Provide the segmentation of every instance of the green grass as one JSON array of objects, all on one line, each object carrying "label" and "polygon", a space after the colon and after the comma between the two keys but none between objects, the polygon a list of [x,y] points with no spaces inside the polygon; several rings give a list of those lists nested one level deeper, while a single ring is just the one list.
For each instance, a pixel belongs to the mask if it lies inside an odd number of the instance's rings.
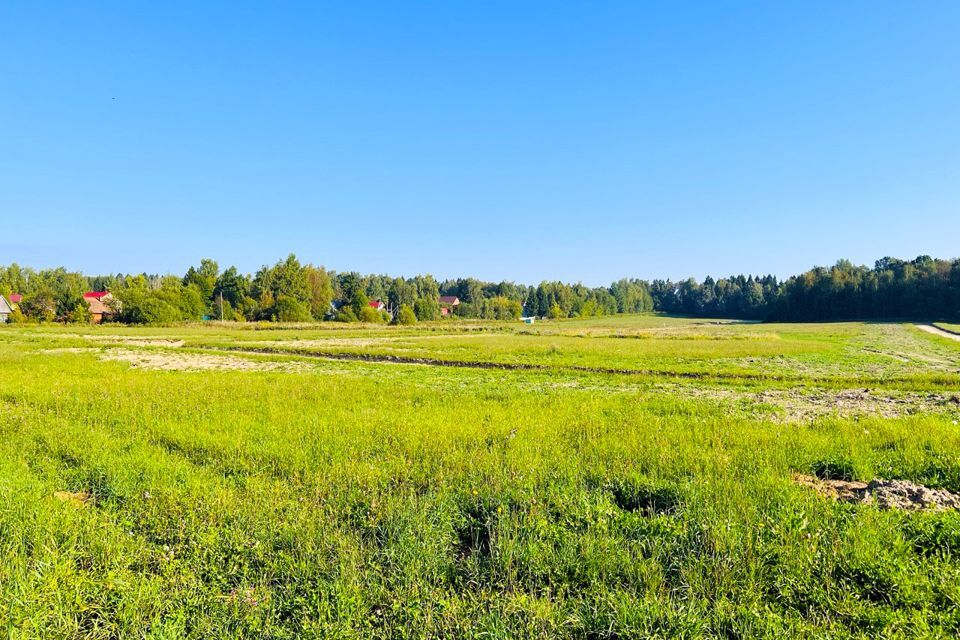
[{"label": "green grass", "polygon": [[[643,316],[534,325],[451,323],[406,329],[321,326],[274,330],[213,327],[135,328],[0,328],[0,621],[12,638],[219,637],[473,638],[780,637],[952,637],[960,633],[960,517],[955,513],[900,513],[827,501],[792,483],[791,473],[835,469],[857,479],[894,476],[960,492],[960,412],[951,400],[899,415],[819,413],[798,418],[764,394],[818,394],[865,386],[894,398],[952,397],[960,368],[960,343],[952,345],[904,325],[717,325],[699,321]],[[221,351],[265,346],[305,352],[398,355],[462,362],[523,363],[542,367],[522,370],[427,366]],[[224,356],[256,367],[279,363],[290,370],[183,370],[182,363]],[[182,357],[175,370],[138,367],[103,357],[133,353],[157,358]],[[62,491],[90,494],[83,506],[54,496]],[[153,337],[186,340],[183,348],[143,343]],[[580,367],[650,372],[625,375],[584,370]],[[665,377],[661,372],[698,372],[698,378]]]}]

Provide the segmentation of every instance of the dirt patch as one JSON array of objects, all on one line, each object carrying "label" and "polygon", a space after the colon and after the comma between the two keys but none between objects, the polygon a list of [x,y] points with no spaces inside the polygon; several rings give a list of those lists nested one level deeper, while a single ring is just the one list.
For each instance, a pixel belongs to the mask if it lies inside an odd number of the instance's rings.
[{"label": "dirt patch", "polygon": [[960,496],[944,489],[933,489],[905,480],[895,480],[875,479],[868,483],[853,481],[823,479],[799,474],[794,476],[794,482],[811,489],[824,496],[843,502],[870,505],[875,505],[882,509],[919,510],[931,509],[935,510],[956,509],[960,508]]},{"label": "dirt patch", "polygon": [[954,333],[932,325],[917,324],[916,327],[922,331],[956,341],[960,341],[960,334]]},{"label": "dirt patch", "polygon": [[793,478],[796,483],[811,489],[826,497],[846,502],[860,502],[869,485],[863,482],[839,480],[823,479],[812,476],[797,474]]}]

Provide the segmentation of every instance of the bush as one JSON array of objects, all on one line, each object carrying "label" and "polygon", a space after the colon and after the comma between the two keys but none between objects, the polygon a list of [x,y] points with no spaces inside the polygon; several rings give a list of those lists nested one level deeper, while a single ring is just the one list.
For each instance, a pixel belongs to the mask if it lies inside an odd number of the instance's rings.
[{"label": "bush", "polygon": [[133,324],[166,324],[180,321],[182,317],[179,310],[160,298],[150,295],[139,295],[124,300],[124,312],[123,317],[126,322]]},{"label": "bush", "polygon": [[39,322],[52,322],[55,318],[56,305],[52,295],[44,292],[35,294],[24,298],[19,307],[21,311],[26,317]]},{"label": "bush", "polygon": [[417,319],[421,321],[428,321],[435,320],[439,313],[439,304],[436,300],[432,300],[427,298],[420,298],[415,301],[414,310]]},{"label": "bush", "polygon": [[394,320],[394,324],[401,325],[412,325],[417,323],[417,316],[413,310],[409,305],[402,305],[398,311]]},{"label": "bush", "polygon": [[72,323],[89,323],[92,318],[89,308],[85,302],[78,302],[64,317],[64,321]]},{"label": "bush", "polygon": [[365,323],[383,323],[383,317],[379,311],[368,305],[368,306],[361,308],[360,320]]},{"label": "bush", "polygon": [[358,322],[358,319],[351,306],[345,304],[337,313],[335,319],[339,322]]},{"label": "bush", "polygon": [[306,303],[301,302],[293,297],[285,295],[282,295],[277,298],[273,311],[273,315],[277,321],[286,322],[308,322],[312,320],[309,308]]}]

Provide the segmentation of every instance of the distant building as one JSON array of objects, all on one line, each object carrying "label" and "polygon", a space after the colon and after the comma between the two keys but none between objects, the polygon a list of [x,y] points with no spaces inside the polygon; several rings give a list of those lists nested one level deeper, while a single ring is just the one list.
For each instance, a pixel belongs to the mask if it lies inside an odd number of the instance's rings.
[{"label": "distant building", "polygon": [[9,316],[13,311],[14,307],[4,296],[0,296],[0,323],[7,323]]},{"label": "distant building", "polygon": [[114,314],[114,309],[108,304],[114,298],[109,292],[103,291],[97,292],[86,292],[83,296],[84,300],[88,306],[91,316],[91,322],[95,324],[99,324]]},{"label": "distant building", "polygon": [[386,304],[379,300],[373,300],[368,303],[370,307],[376,309],[374,310],[381,311],[386,310]]},{"label": "distant building", "polygon": [[447,316],[452,314],[455,307],[459,306],[461,302],[457,296],[442,296],[439,298],[439,302],[441,309],[441,316]]},{"label": "distant building", "polygon": [[531,325],[535,323],[535,316],[529,316],[527,317],[521,317],[520,320],[524,322],[526,324],[531,324]]}]

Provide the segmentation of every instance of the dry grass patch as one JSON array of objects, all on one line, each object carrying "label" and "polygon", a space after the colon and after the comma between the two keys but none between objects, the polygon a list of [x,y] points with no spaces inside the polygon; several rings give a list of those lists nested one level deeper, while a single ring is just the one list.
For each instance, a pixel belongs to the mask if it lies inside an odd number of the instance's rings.
[{"label": "dry grass patch", "polygon": [[86,491],[73,492],[63,491],[56,491],[53,495],[56,499],[76,507],[84,507],[91,501],[92,497],[90,493]]},{"label": "dry grass patch", "polygon": [[308,363],[293,361],[278,361],[256,360],[233,356],[203,354],[183,352],[155,352],[113,349],[98,354],[101,360],[126,362],[137,368],[176,371],[242,370],[247,371],[270,371],[301,372],[315,369]]}]

